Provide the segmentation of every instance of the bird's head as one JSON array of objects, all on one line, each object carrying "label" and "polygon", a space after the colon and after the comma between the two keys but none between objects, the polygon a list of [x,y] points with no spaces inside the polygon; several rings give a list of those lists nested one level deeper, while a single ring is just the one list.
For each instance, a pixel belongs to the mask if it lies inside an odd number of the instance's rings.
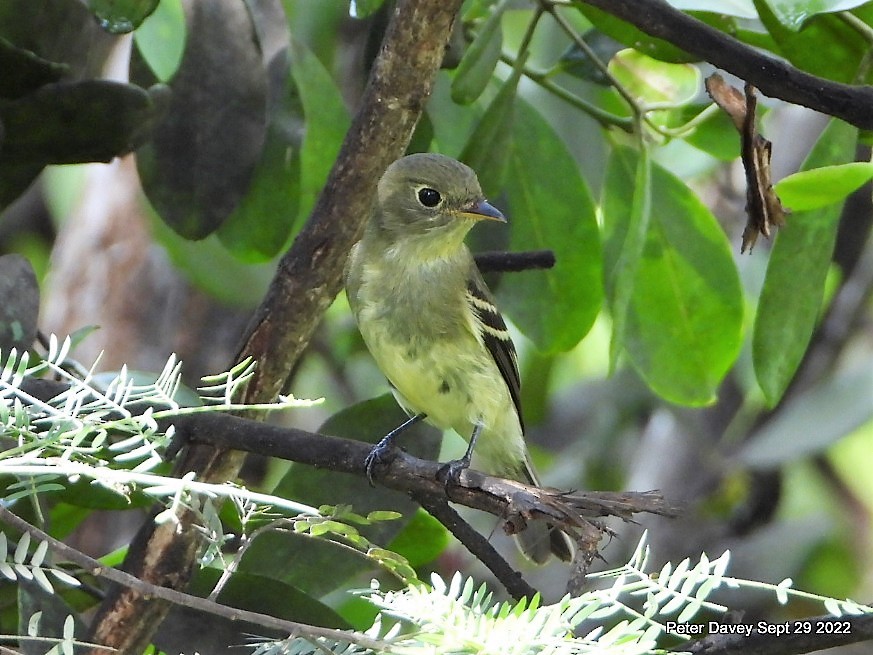
[{"label": "bird's head", "polygon": [[389,166],[379,182],[374,219],[381,234],[395,243],[408,240],[424,247],[428,245],[449,247],[459,245],[468,231],[479,220],[507,221],[502,213],[485,200],[475,173],[471,168],[449,157],[431,153],[421,153],[403,157]]}]

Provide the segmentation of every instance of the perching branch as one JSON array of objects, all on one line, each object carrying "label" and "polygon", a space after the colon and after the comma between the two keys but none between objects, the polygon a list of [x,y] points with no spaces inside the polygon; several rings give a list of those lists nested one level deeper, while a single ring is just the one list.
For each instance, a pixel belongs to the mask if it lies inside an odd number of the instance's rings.
[{"label": "perching branch", "polygon": [[873,129],[873,87],[842,84],[806,73],[783,61],[763,53],[669,5],[665,0],[577,0],[624,20],[647,34],[664,40],[752,84],[766,95],[809,108],[841,119],[862,129]]}]

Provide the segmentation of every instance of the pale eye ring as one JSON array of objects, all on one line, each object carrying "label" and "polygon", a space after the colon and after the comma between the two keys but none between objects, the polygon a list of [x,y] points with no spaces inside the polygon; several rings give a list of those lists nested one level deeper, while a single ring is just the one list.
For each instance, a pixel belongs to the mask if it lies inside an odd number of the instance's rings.
[{"label": "pale eye ring", "polygon": [[419,188],[417,195],[419,202],[424,206],[430,208],[434,208],[442,202],[441,194],[435,189],[428,187]]}]

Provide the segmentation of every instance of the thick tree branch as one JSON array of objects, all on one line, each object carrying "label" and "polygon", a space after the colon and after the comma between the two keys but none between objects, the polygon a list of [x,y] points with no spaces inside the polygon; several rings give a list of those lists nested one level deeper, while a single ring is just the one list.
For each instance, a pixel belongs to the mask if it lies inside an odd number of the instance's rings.
[{"label": "thick tree branch", "polygon": [[647,34],[668,41],[681,49],[702,59],[752,84],[766,95],[809,108],[841,119],[862,129],[873,129],[873,87],[847,85],[811,75],[771,56],[766,55],[728,35],[672,7],[664,0],[579,0],[585,4],[596,7],[633,25]]},{"label": "thick tree branch", "polygon": [[[340,288],[341,275],[347,252],[358,237],[369,212],[378,179],[392,161],[402,155],[432,88],[434,78],[442,59],[462,0],[400,0],[396,5],[361,104],[325,186],[308,221],[282,260],[269,290],[244,338],[239,358],[250,356],[257,362],[257,373],[247,390],[247,402],[271,401],[279,394],[324,313]],[[183,588],[187,583],[196,557],[197,535],[183,515],[181,531],[147,522],[131,545],[124,566],[138,577],[156,585]],[[128,589],[116,589],[104,601],[92,627],[91,639],[131,654],[141,653],[169,608]],[[242,455],[208,446],[191,449],[182,468],[196,471],[201,480],[217,482],[235,477],[242,463]]]}]

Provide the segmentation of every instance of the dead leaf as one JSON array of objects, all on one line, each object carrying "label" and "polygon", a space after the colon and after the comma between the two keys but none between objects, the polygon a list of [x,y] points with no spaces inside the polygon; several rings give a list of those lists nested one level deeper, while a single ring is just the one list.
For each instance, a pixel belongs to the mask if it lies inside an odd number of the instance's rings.
[{"label": "dead leaf", "polygon": [[786,212],[773,188],[770,167],[772,143],[757,132],[756,123],[756,111],[757,101],[754,87],[746,82],[743,92],[725,82],[720,75],[714,74],[706,79],[706,89],[713,101],[727,113],[734,123],[741,136],[741,153],[747,184],[747,208],[748,220],[742,236],[741,254],[753,248],[759,234],[769,238],[772,226],[784,226]]}]

